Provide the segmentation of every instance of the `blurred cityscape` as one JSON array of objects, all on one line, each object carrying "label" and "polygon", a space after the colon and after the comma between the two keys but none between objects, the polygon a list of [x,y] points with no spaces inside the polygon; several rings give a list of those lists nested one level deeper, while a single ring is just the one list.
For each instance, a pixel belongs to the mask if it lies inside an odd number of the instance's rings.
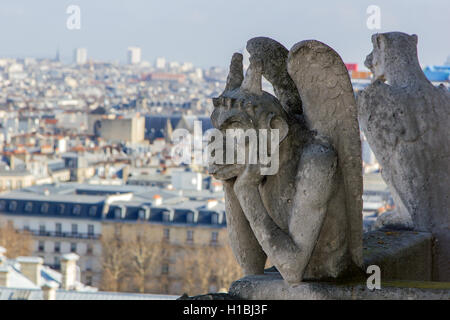
[{"label": "blurred cityscape", "polygon": [[[8,257],[17,259],[6,259],[0,249],[0,287],[41,289],[50,295],[54,288],[91,293],[99,290],[179,295],[185,292],[192,294],[226,289],[241,274],[229,249],[226,229],[224,195],[221,182],[212,178],[203,166],[195,164],[176,165],[171,156],[173,147],[172,132],[178,128],[194,131],[194,121],[201,120],[202,134],[212,127],[209,117],[212,109],[212,98],[222,93],[228,71],[226,67],[199,68],[188,62],[178,63],[158,57],[154,63],[142,61],[140,47],[128,47],[127,52],[128,64],[110,63],[90,60],[87,48],[76,48],[72,64],[62,64],[57,51],[54,59],[0,59],[0,229],[0,245],[5,246]],[[364,230],[371,230],[378,215],[395,207],[380,173],[380,167],[362,134],[364,178]],[[449,87],[450,61],[446,65],[425,67],[425,73],[435,84]],[[358,68],[358,64],[348,63],[347,67],[356,93],[371,82],[371,74]],[[270,84],[264,83],[265,89],[271,93]],[[17,239],[20,244],[13,244],[12,239]]]}]

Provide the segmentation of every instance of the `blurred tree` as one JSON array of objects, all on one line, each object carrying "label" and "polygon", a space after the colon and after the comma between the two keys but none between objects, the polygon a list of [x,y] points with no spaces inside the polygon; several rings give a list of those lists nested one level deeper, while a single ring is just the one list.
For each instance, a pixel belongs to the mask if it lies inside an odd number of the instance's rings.
[{"label": "blurred tree", "polygon": [[160,243],[154,243],[147,232],[141,227],[130,239],[127,239],[127,253],[129,257],[128,261],[129,265],[127,268],[127,273],[132,281],[134,289],[141,293],[147,292],[149,288],[149,282],[156,269],[161,265],[162,259],[162,247]]},{"label": "blurred tree", "polygon": [[183,283],[183,291],[189,295],[195,295],[204,294],[215,291],[227,290],[233,281],[242,277],[242,272],[240,267],[235,259],[230,246],[201,246],[186,248],[182,259],[183,263],[183,271],[181,275]]},{"label": "blurred tree", "polygon": [[32,251],[32,245],[33,241],[30,233],[26,231],[17,231],[11,223],[2,223],[0,226],[0,245],[6,249],[6,256],[10,258],[15,258],[18,256],[27,256],[31,255]]},{"label": "blurred tree", "polygon": [[128,258],[127,247],[123,238],[122,229],[120,225],[116,225],[114,234],[106,234],[101,237],[102,249],[102,275],[101,290],[108,291],[120,291],[126,275]]}]

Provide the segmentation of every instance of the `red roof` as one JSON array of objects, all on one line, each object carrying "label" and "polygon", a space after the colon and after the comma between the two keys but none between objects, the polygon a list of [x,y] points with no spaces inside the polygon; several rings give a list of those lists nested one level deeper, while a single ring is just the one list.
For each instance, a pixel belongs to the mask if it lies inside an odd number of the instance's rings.
[{"label": "red roof", "polygon": [[45,123],[48,124],[57,124],[58,120],[56,119],[45,119]]}]

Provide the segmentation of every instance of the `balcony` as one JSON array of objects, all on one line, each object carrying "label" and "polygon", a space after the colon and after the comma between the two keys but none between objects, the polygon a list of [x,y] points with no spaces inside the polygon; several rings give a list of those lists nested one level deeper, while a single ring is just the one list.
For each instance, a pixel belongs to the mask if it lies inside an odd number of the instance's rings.
[{"label": "balcony", "polygon": [[61,232],[50,231],[34,230],[29,230],[29,231],[33,236],[46,237],[58,237],[62,238],[83,239],[91,239],[95,240],[100,239],[100,234],[83,233]]}]

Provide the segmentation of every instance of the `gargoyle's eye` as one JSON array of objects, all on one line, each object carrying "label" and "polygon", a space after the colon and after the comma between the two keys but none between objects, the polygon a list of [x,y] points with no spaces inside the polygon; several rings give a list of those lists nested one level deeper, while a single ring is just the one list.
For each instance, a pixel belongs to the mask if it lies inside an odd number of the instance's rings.
[{"label": "gargoyle's eye", "polygon": [[220,130],[237,129],[242,129],[243,127],[243,123],[239,121],[235,120],[229,120],[231,121],[227,121],[221,126]]},{"label": "gargoyle's eye", "polygon": [[242,123],[238,121],[234,121],[230,123],[227,127],[227,129],[237,129],[242,128]]}]

